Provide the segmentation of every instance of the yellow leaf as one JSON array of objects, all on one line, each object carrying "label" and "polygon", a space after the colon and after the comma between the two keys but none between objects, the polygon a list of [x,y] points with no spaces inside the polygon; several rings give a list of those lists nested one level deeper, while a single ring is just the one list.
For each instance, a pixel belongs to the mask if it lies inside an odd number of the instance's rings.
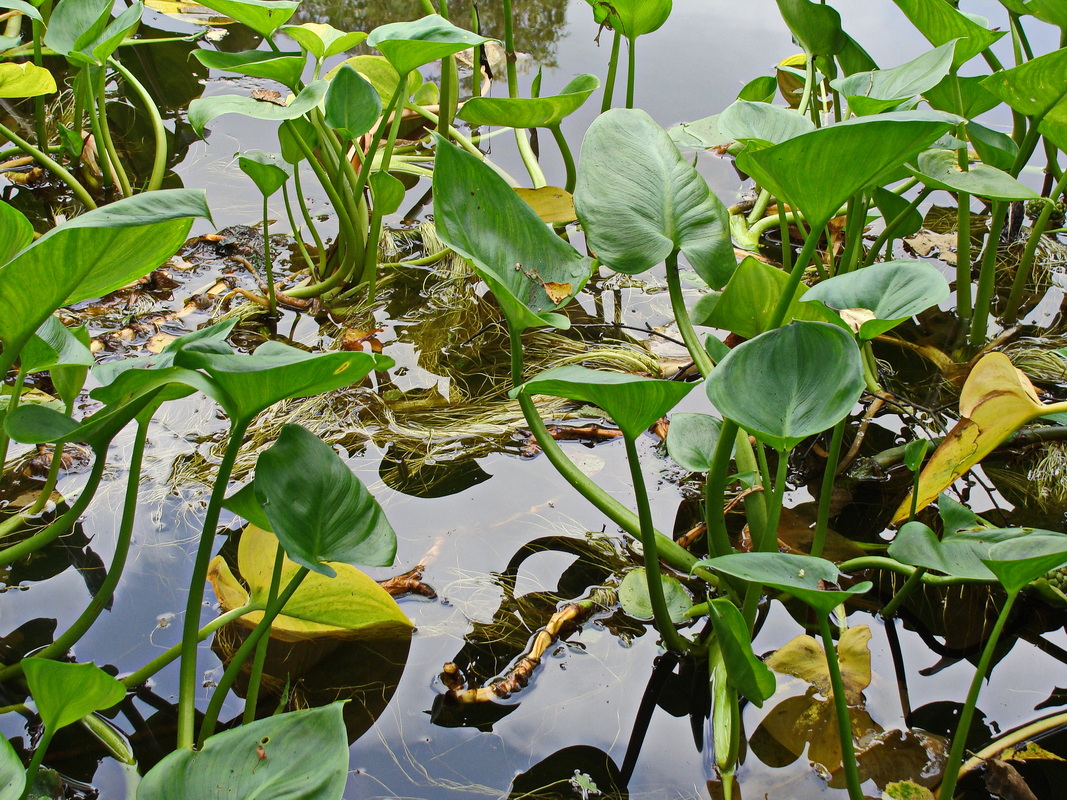
[{"label": "yellow leaf", "polygon": [[[331,562],[338,575],[333,578],[314,572],[308,574],[272,626],[271,637],[290,642],[321,637],[358,638],[387,635],[391,632],[407,634],[412,625],[394,600],[377,582],[351,565]],[[238,567],[249,588],[242,587],[221,556],[212,560],[208,577],[224,612],[246,605],[250,598],[262,606],[266,605],[278,541],[273,534],[250,524],[242,535],[238,552]],[[300,567],[285,557],[280,585],[285,586]],[[251,611],[237,621],[245,627],[254,627],[263,617],[262,611]]]},{"label": "yellow leaf", "polygon": [[[774,671],[799,678],[812,685],[826,697],[832,696],[829,671],[825,653],[820,643],[810,636],[802,635],[793,639],[766,659],[766,664]],[[870,629],[866,626],[856,626],[848,629],[842,634],[838,643],[838,659],[845,688],[846,699],[849,705],[859,705],[862,701],[862,692],[871,682],[870,652],[867,645],[871,637]]]},{"label": "yellow leaf", "polygon": [[[1044,414],[1062,410],[1060,404],[1047,406],[1042,404],[1028,378],[1013,366],[1004,353],[988,353],[974,366],[963,387],[960,399],[960,420],[940,444],[922,471],[919,482],[917,508],[921,509],[937,498],[939,494],[1027,423]],[[908,518],[911,506],[910,493],[896,511],[891,524],[898,523]]]},{"label": "yellow leaf", "polygon": [[571,194],[558,187],[547,186],[537,189],[518,188],[515,190],[520,197],[535,210],[543,221],[547,223],[566,223],[576,220],[573,198]]}]

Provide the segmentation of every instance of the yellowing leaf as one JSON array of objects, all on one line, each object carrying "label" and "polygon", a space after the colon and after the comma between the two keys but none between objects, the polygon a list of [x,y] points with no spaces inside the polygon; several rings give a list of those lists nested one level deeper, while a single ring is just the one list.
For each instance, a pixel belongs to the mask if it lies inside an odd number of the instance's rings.
[{"label": "yellowing leaf", "polygon": [[577,219],[572,195],[561,188],[548,186],[537,189],[516,188],[516,193],[535,210],[545,223],[567,223]]},{"label": "yellowing leaf", "polygon": [[1034,760],[1057,761],[1065,761],[1065,759],[1043,748],[1035,742],[1029,740],[1025,745],[1005,749],[999,756],[1000,759],[1008,761],[1025,761]]},{"label": "yellowing leaf", "polygon": [[864,323],[876,319],[874,312],[869,309],[863,308],[850,308],[848,309],[840,309],[838,313],[842,319],[854,333],[858,333]]},{"label": "yellowing leaf", "polygon": [[27,62],[22,64],[8,63],[0,64],[0,97],[7,98],[25,98],[54,93],[57,88],[54,78],[48,70]]},{"label": "yellowing leaf", "polygon": [[[364,573],[348,564],[330,563],[337,573],[334,579],[315,572],[309,573],[272,626],[271,636],[285,642],[321,637],[357,638],[388,635],[391,631],[406,634],[411,624],[394,600],[380,585]],[[262,606],[266,604],[278,541],[271,533],[249,524],[242,535],[238,553],[238,567],[249,588],[245,589],[238,581],[222,558],[217,556],[212,562],[208,576],[223,611],[241,607],[251,600]],[[300,568],[286,557],[283,566],[281,584],[285,585]],[[241,617],[239,623],[250,628],[262,619],[262,611],[253,611]]]},{"label": "yellowing leaf", "polygon": [[[796,637],[766,659],[766,664],[774,671],[799,678],[814,686],[822,694],[827,697],[832,696],[829,672],[825,653],[820,643],[810,636],[802,635]],[[846,698],[849,705],[859,705],[862,701],[862,692],[871,682],[870,652],[867,644],[872,636],[867,626],[854,626],[845,631],[838,643],[838,658],[845,687]]]},{"label": "yellowing leaf", "polygon": [[547,294],[553,303],[561,303],[571,295],[573,291],[572,284],[568,283],[548,282],[544,282],[543,286]]},{"label": "yellowing leaf", "polygon": [[206,7],[196,2],[190,2],[186,0],[146,0],[145,5],[157,11],[180,21],[198,25],[222,25],[231,24],[233,20],[222,14]]},{"label": "yellowing leaf", "polygon": [[[1059,404],[1046,406],[1041,403],[1030,380],[1012,365],[1004,353],[988,353],[974,366],[963,387],[960,399],[960,420],[941,443],[922,471],[919,482],[917,508],[921,509],[934,500],[944,490],[1025,424],[1045,414],[1063,410]],[[895,512],[892,523],[898,523],[908,518],[911,506],[910,493]]]}]

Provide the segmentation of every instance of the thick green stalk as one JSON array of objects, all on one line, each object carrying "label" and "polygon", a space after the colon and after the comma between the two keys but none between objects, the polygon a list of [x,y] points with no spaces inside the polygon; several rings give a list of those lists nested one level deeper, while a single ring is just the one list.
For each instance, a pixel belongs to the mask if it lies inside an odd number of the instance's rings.
[{"label": "thick green stalk", "polygon": [[632,109],[634,105],[636,61],[635,62],[636,37],[628,38],[628,63],[627,82],[626,109]]},{"label": "thick green stalk", "polygon": [[200,748],[214,732],[225,698],[235,682],[242,666],[271,628],[272,623],[298,588],[310,570],[306,567],[300,567],[278,597],[265,608],[262,618],[235,653],[213,693],[204,717],[198,742]]},{"label": "thick green stalk", "polygon": [[1004,201],[994,201],[990,216],[990,226],[982,256],[971,324],[969,342],[972,348],[979,348],[986,342],[989,313],[995,291],[996,275],[996,258],[998,253],[1000,238],[1010,204]]},{"label": "thick green stalk", "polygon": [[1067,170],[1061,175],[1036,221],[1031,229],[1025,250],[1020,260],[1003,319],[1005,325],[1012,325],[1016,320],[1028,279],[1030,278],[1035,254],[1047,225],[1055,203],[1067,188]]},{"label": "thick green stalk", "polygon": [[159,110],[146,89],[136,78],[133,74],[114,58],[109,58],[108,62],[123,78],[127,84],[134,90],[144,107],[152,126],[154,142],[154,153],[153,166],[146,190],[153,191],[161,188],[167,161],[167,133]]},{"label": "thick green stalk", "polygon": [[887,224],[870,248],[863,264],[864,268],[874,263],[883,246],[894,236],[896,231],[901,227],[906,219],[933,190],[924,187],[912,202]]},{"label": "thick green stalk", "polygon": [[825,545],[833,491],[842,444],[844,431],[848,421],[847,415],[834,428],[827,460],[824,470],[823,481],[820,492],[817,522],[813,537],[810,555],[817,557],[821,557]]},{"label": "thick green stalk", "polygon": [[746,225],[752,226],[763,217],[772,195],[767,189],[761,188],[759,192],[752,208],[746,218]]},{"label": "thick green stalk", "polygon": [[269,221],[268,198],[264,193],[263,198],[263,219],[262,223],[264,268],[266,275],[269,311],[272,317],[277,316],[277,303],[274,283],[273,268],[270,246]]},{"label": "thick green stalk", "polygon": [[[245,725],[254,721],[260,688],[269,642],[269,637],[263,637],[256,647],[246,692],[244,713],[242,720]],[[267,605],[274,603],[280,589],[281,576],[285,558],[285,551],[279,542],[276,551],[275,561],[268,593]]]},{"label": "thick green stalk", "polygon": [[35,778],[40,770],[43,760],[55,731],[46,726],[44,731],[31,759],[31,761],[26,771],[26,784],[22,794],[20,800],[27,800]]},{"label": "thick green stalk", "polygon": [[892,617],[907,598],[923,581],[926,572],[925,568],[916,568],[916,570],[908,577],[903,585],[883,607],[880,613],[883,618],[887,619]]},{"label": "thick green stalk", "polygon": [[183,628],[179,686],[177,747],[192,749],[195,737],[195,697],[198,683],[197,676],[197,660],[199,623],[208,569],[214,546],[218,521],[230,476],[250,420],[246,419],[231,420],[230,430],[226,450],[219,466],[207,509],[190,581]]},{"label": "thick green stalk", "polygon": [[[130,460],[122,514],[116,539],[115,550],[110,569],[87,607],[73,624],[50,644],[32,655],[42,658],[61,658],[74,646],[89,629],[110,601],[121,577],[128,555],[137,508],[137,497],[149,420],[139,420]],[[21,663],[0,669],[0,682],[23,673]]]},{"label": "thick green stalk", "polygon": [[[6,411],[6,415],[11,415],[18,406],[21,396],[26,376],[26,371],[24,366],[18,370],[14,384],[11,388],[11,395],[9,399]],[[3,426],[0,426],[0,474],[3,470],[3,466],[6,462],[9,443],[9,436]]]},{"label": "thick green stalk", "polygon": [[576,182],[576,168],[572,152],[566,139],[562,132],[560,123],[548,126],[560,150],[564,162],[566,178],[565,179],[565,190],[569,193],[573,194]]},{"label": "thick green stalk", "polygon": [[[34,98],[35,133],[38,147],[42,150],[48,151],[48,143],[44,97],[39,95]],[[42,42],[44,27],[40,20],[31,20],[32,25],[33,63],[39,68],[43,66]]]},{"label": "thick green stalk", "polygon": [[680,274],[678,264],[678,250],[674,250],[667,258],[665,264],[669,294],[673,312],[684,343],[702,376],[706,377],[710,375],[714,365],[711,359],[702,345],[687,311],[680,283]]},{"label": "thick green stalk", "polygon": [[81,204],[90,210],[95,209],[97,205],[83,185],[67,170],[43,151],[19,136],[5,126],[0,123],[0,136],[18,147],[22,151],[31,156],[39,163],[63,181]]},{"label": "thick green stalk", "polygon": [[505,50],[508,96],[513,99],[518,97],[518,85],[514,36],[514,26],[512,0],[503,0],[503,9],[505,40]]},{"label": "thick green stalk", "polygon": [[106,107],[106,68],[102,66],[94,68],[96,79],[93,94],[94,98],[93,109],[98,120],[99,132],[103,140],[97,144],[102,144],[107,158],[111,163],[118,185],[123,197],[131,197],[133,193],[131,185],[112,138],[108,121]]},{"label": "thick green stalk", "polygon": [[725,495],[727,474],[734,444],[738,436],[743,434],[737,424],[729,419],[723,419],[711,466],[705,482],[705,520],[707,528],[709,555],[713,557],[729,554],[732,550],[726,525],[723,499]]},{"label": "thick green stalk", "polygon": [[836,648],[829,625],[829,621],[827,615],[819,614],[819,627],[829,671],[841,747],[842,763],[850,800],[864,800],[855,752],[847,699]]},{"label": "thick green stalk", "polygon": [[[132,673],[121,681],[128,690],[142,685],[158,672],[180,657],[184,643],[179,642],[154,659],[136,672]],[[197,642],[203,641],[217,630],[247,614],[258,610],[262,610],[262,606],[256,603],[249,603],[243,606],[226,612],[207,624],[197,632]]]},{"label": "thick green stalk", "polygon": [[648,495],[635,443],[630,437],[623,437],[637,504],[643,555],[649,599],[653,612],[654,623],[662,638],[666,647],[679,653],[686,653],[692,651],[693,643],[678,633],[670,617],[663,590],[658,551]]},{"label": "thick green stalk", "polygon": [[[293,239],[313,279],[322,267],[321,258],[318,264],[312,258],[304,242],[293,212],[289,195],[287,183],[282,188],[284,206],[286,210],[286,216],[292,232]],[[313,232],[314,237],[317,232]],[[318,252],[322,253],[321,248]]]},{"label": "thick green stalk", "polygon": [[968,692],[957,726],[943,774],[937,797],[943,800],[952,800],[955,790],[959,772],[965,752],[967,738],[982,685],[991,664],[993,656],[1013,605],[1018,594],[1018,590],[1009,593],[983,650]]},{"label": "thick green stalk", "polygon": [[50,543],[70,529],[88,506],[100,483],[106,464],[106,447],[103,453],[94,451],[94,463],[87,480],[78,497],[66,512],[42,530],[30,537],[0,551],[0,568],[5,567],[25,556],[30,554]]},{"label": "thick green stalk", "polygon": [[815,58],[814,54],[806,54],[805,67],[805,81],[802,95],[797,109],[800,114],[809,114],[814,124],[818,127],[818,117],[817,110],[811,102],[815,80]]},{"label": "thick green stalk", "polygon": [[859,255],[861,251],[864,224],[866,219],[868,206],[861,191],[849,200],[845,231],[846,230],[845,248],[838,265],[830,274],[846,274],[856,268]]},{"label": "thick green stalk", "polygon": [[[821,226],[812,225],[811,231],[806,238],[803,246],[789,275],[788,281],[769,322],[768,329],[773,329],[781,326],[790,305],[797,291],[808,263],[814,253],[821,234]],[[783,246],[788,247],[788,241]]]},{"label": "thick green stalk", "polygon": [[604,86],[604,90],[601,109],[601,113],[604,113],[612,107],[614,90],[617,75],[622,36],[620,31],[616,30],[613,33],[612,49],[609,59],[608,70]]},{"label": "thick green stalk", "polygon": [[968,320],[972,317],[973,309],[971,291],[971,250],[970,231],[971,223],[970,194],[959,192],[957,196],[957,248],[956,281],[957,315],[962,320]]}]

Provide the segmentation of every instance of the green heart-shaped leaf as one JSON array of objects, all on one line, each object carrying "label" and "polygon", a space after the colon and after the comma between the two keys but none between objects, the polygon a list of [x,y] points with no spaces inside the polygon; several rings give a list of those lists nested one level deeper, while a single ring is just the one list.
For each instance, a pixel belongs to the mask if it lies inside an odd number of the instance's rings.
[{"label": "green heart-shaped leaf", "polygon": [[344,64],[331,79],[324,101],[324,114],[327,124],[349,139],[355,139],[370,131],[382,113],[381,100],[375,88],[350,65]]},{"label": "green heart-shaped leaf", "polygon": [[1048,531],[1030,531],[1027,535],[1014,538],[1000,543],[991,548],[983,562],[995,576],[1008,593],[1017,592],[1028,584],[1067,563],[1067,535]]},{"label": "green heart-shaped leaf", "polygon": [[798,136],[815,130],[814,124],[805,116],[792,109],[771,105],[767,103],[738,100],[731,104],[718,116],[717,127],[722,134],[736,141],[746,143],[755,141],[763,145],[777,144]]},{"label": "green heart-shaped leaf", "polygon": [[924,92],[923,97],[933,108],[954,114],[970,120],[994,108],[999,104],[999,100],[982,85],[987,76],[959,76],[950,74],[934,87]]},{"label": "green heart-shaped leaf", "polygon": [[618,31],[628,39],[633,40],[637,37],[658,30],[667,20],[672,10],[672,0],[609,0],[586,0],[592,7],[596,23]]},{"label": "green heart-shaped leaf", "polygon": [[783,19],[798,43],[810,55],[835,55],[846,46],[847,39],[841,27],[840,15],[834,7],[805,0],[776,0]]},{"label": "green heart-shaped leaf", "polygon": [[198,135],[202,135],[205,126],[214,119],[225,114],[236,113],[252,118],[270,121],[282,121],[294,119],[302,116],[318,106],[323,99],[328,87],[328,82],[321,80],[309,84],[286,106],[280,106],[270,102],[259,101],[249,96],[231,95],[219,95],[197,98],[190,103],[188,111],[188,120]]},{"label": "green heart-shaped leaf", "polygon": [[137,800],[250,800],[269,797],[291,800],[342,800],[347,779],[349,756],[342,701],[327,706],[279,714],[209,737],[199,751],[179,748],[150,769],[137,787]]},{"label": "green heart-shaped leaf", "polygon": [[232,53],[206,49],[194,49],[192,55],[207,68],[233,72],[250,76],[266,78],[277,81],[294,90],[300,79],[306,60],[302,53],[275,52],[254,50]]},{"label": "green heart-shaped leaf", "polygon": [[379,171],[371,174],[368,179],[368,184],[371,190],[376,210],[384,216],[398,211],[403,201],[406,191],[403,183],[391,174]]},{"label": "green heart-shaped leaf", "polygon": [[242,172],[250,177],[264,196],[268,197],[280,189],[292,175],[292,166],[283,159],[279,153],[270,153],[262,151],[247,151],[239,155],[238,164]]},{"label": "green heart-shaped leaf", "polygon": [[945,575],[975,580],[992,581],[996,577],[983,563],[995,544],[1031,533],[1028,529],[1015,528],[1011,529],[995,528],[954,532],[948,530],[940,540],[930,528],[920,522],[912,521],[903,526],[888,549],[888,554],[899,562],[939,572]]},{"label": "green heart-shaped leaf", "polygon": [[859,398],[864,388],[859,349],[853,337],[841,328],[820,322],[794,322],[786,326],[770,331],[736,347],[720,363],[706,382],[708,396],[719,412],[779,451],[788,451],[804,439],[832,427],[850,411]]},{"label": "green heart-shaped leaf", "polygon": [[300,25],[283,27],[282,31],[317,59],[322,60],[350,49],[361,43],[367,38],[367,34],[363,32],[343,32],[328,24],[322,23],[305,23]]},{"label": "green heart-shaped leaf", "polygon": [[457,27],[439,15],[433,14],[414,21],[392,23],[376,27],[366,40],[367,44],[381,51],[400,75],[404,75],[429,63],[485,43],[490,39]]},{"label": "green heart-shaped leaf", "polygon": [[956,42],[948,42],[904,64],[894,68],[857,73],[831,81],[829,85],[846,97],[850,110],[859,115],[865,115],[884,112],[937,86],[950,71]]},{"label": "green heart-shaped leaf", "polygon": [[124,685],[92,663],[67,663],[38,658],[26,658],[21,661],[29,688],[40,716],[47,730],[54,732],[79,720],[90,713],[110,708],[122,700],[126,693]]},{"label": "green heart-shaped leaf", "polygon": [[582,74],[572,79],[558,95],[534,98],[507,98],[475,97],[464,103],[457,116],[472,125],[530,128],[555,125],[582,106],[586,100],[600,85],[599,79],[593,74]]},{"label": "green heart-shaped leaf", "polygon": [[1040,195],[1008,174],[992,166],[981,163],[971,164],[966,172],[959,166],[957,153],[951,150],[935,149],[918,154],[917,168],[909,170],[928,187],[953,192],[962,192],[986,199],[1007,201],[1037,199]]},{"label": "green heart-shaped leaf", "polygon": [[390,566],[395,559],[396,535],[377,502],[332,448],[299,425],[284,425],[277,442],[259,456],[254,485],[256,497],[263,508],[273,531],[293,561],[329,577],[337,573],[323,562],[341,562],[355,565]]},{"label": "green heart-shaped leaf", "polygon": [[565,366],[548,370],[512,390],[511,394],[544,394],[593,404],[603,409],[628,439],[635,439],[679,402],[696,384],[641,377],[634,375],[594,370],[579,366]]},{"label": "green heart-shaped leaf", "polygon": [[219,12],[251,28],[262,36],[268,38],[292,16],[299,4],[298,0],[202,0],[201,4]]},{"label": "green heart-shaped leaf", "polygon": [[818,301],[832,310],[862,309],[870,312],[874,318],[861,323],[857,335],[864,340],[872,340],[905,320],[947,299],[950,294],[948,282],[940,272],[930,264],[916,261],[890,261],[877,263],[865,268],[832,277],[810,289],[802,298],[804,302]]},{"label": "green heart-shaped leaf", "polygon": [[[627,572],[618,590],[619,602],[626,614],[639,620],[651,621],[654,615],[648,587],[647,574],[644,568],[637,568]],[[673,623],[677,624],[686,621],[686,613],[692,606],[692,599],[688,592],[678,579],[668,575],[661,575],[660,578],[669,616]]]},{"label": "green heart-shaped leaf", "polygon": [[1026,62],[1015,68],[998,72],[983,81],[983,87],[1015,110],[1029,117],[1042,120],[1038,129],[1060,149],[1067,148],[1067,87],[1062,76],[1067,73],[1067,46]]},{"label": "green heart-shaped leaf", "polygon": [[936,47],[957,39],[952,63],[953,71],[987,48],[1005,35],[1006,31],[992,31],[943,0],[893,0],[915,27]]},{"label": "green heart-shaped leaf", "polygon": [[728,212],[694,168],[684,160],[664,130],[643,110],[614,109],[598,117],[589,127],[582,145],[575,194],[575,208],[584,229],[588,244],[601,262],[617,271],[636,275],[664,261],[673,252],[680,249],[696,272],[713,288],[723,287],[737,266],[728,229]]},{"label": "green heart-shaped leaf", "polygon": [[684,469],[693,472],[706,472],[711,469],[714,451],[717,445],[722,424],[721,420],[706,414],[679,412],[672,415],[666,441],[668,452],[673,460]]},{"label": "green heart-shaped leaf", "polygon": [[23,348],[20,358],[21,368],[30,374],[50,369],[57,365],[89,367],[94,364],[94,358],[87,345],[79,339],[55,316],[50,316]]}]

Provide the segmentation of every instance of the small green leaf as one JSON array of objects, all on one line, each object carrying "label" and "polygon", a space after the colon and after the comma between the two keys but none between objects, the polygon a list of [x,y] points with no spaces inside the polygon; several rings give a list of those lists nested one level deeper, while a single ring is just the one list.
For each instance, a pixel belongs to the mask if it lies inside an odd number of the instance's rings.
[{"label": "small green leaf", "polygon": [[519,128],[532,128],[556,125],[583,105],[586,100],[600,85],[599,79],[593,74],[584,74],[574,77],[556,96],[529,98],[507,98],[475,97],[464,103],[456,116],[472,125],[495,126]]},{"label": "small green leaf", "polygon": [[714,598],[707,603],[708,613],[727,669],[727,682],[758,707],[762,707],[764,701],[774,694],[776,687],[776,679],[768,666],[754,654],[747,625],[741,613],[731,601],[725,598]]},{"label": "small green leaf", "polygon": [[113,20],[111,15],[113,4],[107,0],[80,0],[80,2],[65,2],[57,4],[49,19],[44,38],[45,45],[76,63],[84,65],[102,65],[138,23],[145,7],[139,2],[133,3]]},{"label": "small green leaf", "polygon": [[[88,368],[92,364],[77,363],[80,359],[76,356],[63,355],[50,370],[50,376],[57,393],[60,398],[66,405],[71,406],[84,387],[88,372]],[[72,339],[81,345],[83,354],[88,353],[91,361],[92,357],[89,347],[91,339],[85,324],[67,330]],[[58,363],[62,360],[69,360],[68,363]]]},{"label": "small green leaf", "polygon": [[597,24],[604,25],[618,31],[625,37],[631,40],[659,29],[667,20],[672,10],[672,0],[609,0],[586,0],[593,7],[594,19]]},{"label": "small green leaf", "polygon": [[324,562],[341,562],[355,565],[390,566],[395,558],[396,536],[378,503],[331,447],[299,425],[284,425],[277,442],[259,456],[254,485],[256,497],[270,522],[272,530],[294,562],[331,577],[337,573]]},{"label": "small green leaf", "polygon": [[987,558],[981,559],[1008,593],[1017,592],[1028,584],[1067,563],[1067,535],[1055,532],[1030,530],[1025,536],[1019,536],[999,543],[989,549]]},{"label": "small green leaf", "polygon": [[302,116],[318,106],[325,96],[328,86],[327,81],[321,80],[309,84],[286,106],[279,106],[273,103],[258,101],[249,96],[231,95],[219,95],[198,98],[192,101],[188,110],[188,121],[198,135],[202,135],[205,126],[214,119],[225,114],[236,113],[256,119],[271,121],[281,121],[294,119]]},{"label": "small green leaf", "polygon": [[949,285],[941,272],[928,263],[915,261],[891,261],[877,263],[865,268],[834,276],[810,289],[802,298],[806,302],[818,301],[828,308],[837,311],[849,309],[862,309],[870,312],[874,318],[863,322],[857,334],[862,340],[871,340],[919,313],[947,299],[950,295]]},{"label": "small green leaf", "polygon": [[1000,170],[1006,171],[1011,169],[1018,155],[1018,146],[1010,135],[994,130],[975,122],[967,122],[966,127],[967,137],[983,163]]},{"label": "small green leaf", "polygon": [[26,777],[26,769],[13,748],[5,737],[0,736],[0,800],[20,800],[25,789]]},{"label": "small green leaf", "polygon": [[694,388],[695,384],[641,377],[634,375],[594,370],[579,366],[564,366],[545,371],[512,390],[511,394],[544,394],[593,404],[604,410],[619,427],[627,438],[634,440],[672,408]]},{"label": "small green leaf", "polygon": [[256,497],[254,481],[245,485],[241,489],[227,497],[223,502],[223,508],[243,518],[253,525],[268,532],[273,532],[271,524],[262,506]]},{"label": "small green leaf", "polygon": [[339,132],[344,138],[355,139],[370,131],[382,113],[382,107],[380,97],[374,87],[350,65],[345,64],[339,69],[330,82],[324,101],[324,115],[327,124]]},{"label": "small green leaf", "polygon": [[122,700],[127,691],[121,683],[92,663],[67,663],[38,658],[25,658],[22,662],[26,680],[40,716],[47,730],[54,732],[75,722],[92,712],[110,708]]},{"label": "small green leaf", "polygon": [[850,110],[859,115],[865,115],[884,112],[935,87],[950,72],[955,43],[949,42],[895,68],[857,73],[831,81],[829,85],[846,97]]},{"label": "small green leaf", "polygon": [[439,15],[433,14],[414,21],[392,23],[376,27],[366,40],[367,44],[381,51],[400,75],[404,75],[429,63],[485,43],[489,39],[457,27]]},{"label": "small green leaf", "polygon": [[279,714],[209,737],[201,750],[179,749],[169,754],[146,774],[137,787],[137,800],[252,800],[269,797],[290,800],[342,800],[347,779],[349,760],[348,744],[343,715],[343,701],[327,706]]},{"label": "small green leaf", "polygon": [[726,136],[743,143],[754,141],[764,145],[777,144],[795,137],[815,130],[814,124],[805,116],[792,109],[775,106],[766,103],[738,100],[726,108],[719,116],[717,124],[719,131]]},{"label": "small green leaf", "polygon": [[277,52],[254,50],[233,53],[206,49],[194,49],[192,55],[201,63],[210,69],[223,70],[254,77],[261,77],[277,81],[293,90],[298,85],[306,60],[302,53]]},{"label": "small green leaf", "polygon": [[328,24],[320,23],[303,23],[305,24],[285,27],[281,30],[317,59],[322,60],[350,49],[361,43],[367,38],[367,34],[363,32],[343,32]]},{"label": "small green leaf", "polygon": [[219,12],[251,28],[262,36],[268,38],[292,16],[299,4],[298,0],[203,0],[201,4]]},{"label": "small green leaf", "polygon": [[54,316],[50,316],[27,343],[20,356],[21,368],[30,374],[50,369],[56,365],[89,367],[93,365],[94,359],[87,345],[77,337]]},{"label": "small green leaf", "polygon": [[820,322],[793,322],[786,326],[765,333],[736,347],[716,368],[706,382],[708,397],[719,412],[779,451],[788,451],[804,439],[830,428],[847,415],[859,398],[864,388],[859,349],[851,335],[839,327]]},{"label": "small green leaf", "polygon": [[20,64],[10,63],[0,63],[0,98],[25,98],[54,93],[56,89],[56,83],[50,71],[42,67],[38,67],[29,62]]},{"label": "small green leaf", "polygon": [[[654,615],[650,598],[646,571],[642,566],[627,572],[619,588],[619,601],[625,613],[633,618],[644,621],[652,620]],[[689,593],[679,581],[671,575],[660,575],[665,600],[670,618],[673,623],[678,624],[686,620],[686,613],[692,606],[692,599]]]},{"label": "small green leaf", "polygon": [[783,19],[798,43],[810,55],[835,55],[846,47],[847,38],[841,27],[840,14],[833,7],[805,0],[776,0]]},{"label": "small green leaf", "polygon": [[266,197],[272,195],[280,189],[292,175],[293,168],[279,154],[255,150],[241,153],[238,158],[238,164],[241,170],[252,179],[261,193]]},{"label": "small green leaf", "polygon": [[384,216],[398,211],[403,201],[406,191],[404,185],[400,180],[388,173],[379,171],[371,174],[368,180],[376,210]]},{"label": "small green leaf", "polygon": [[957,153],[951,150],[938,149],[922,152],[918,157],[916,169],[908,169],[928,187],[953,192],[963,192],[986,199],[1008,201],[1038,199],[1040,195],[1001,170],[983,163],[971,164],[966,172],[959,166]]},{"label": "small green leaf", "polygon": [[664,261],[673,251],[680,251],[700,277],[715,290],[726,284],[736,267],[726,209],[691,165],[685,161],[664,130],[644,111],[615,109],[599,116],[589,127],[582,145],[575,194],[575,206],[589,245],[602,263],[617,271],[636,275]]},{"label": "small green leaf", "polygon": [[717,445],[722,424],[721,420],[706,414],[679,412],[672,415],[666,441],[668,452],[672,459],[683,468],[691,472],[707,472],[711,468],[714,452]]},{"label": "small green leaf", "polygon": [[917,439],[912,441],[905,447],[904,458],[904,462],[907,468],[914,473],[919,471],[925,458],[926,454],[930,447],[930,441],[925,439]]},{"label": "small green leaf", "polygon": [[923,97],[933,108],[954,114],[969,120],[995,108],[1000,101],[982,85],[987,76],[959,76],[950,74],[934,87],[924,92]]},{"label": "small green leaf", "polygon": [[1029,533],[1028,529],[1014,528],[994,528],[954,532],[946,531],[941,539],[928,527],[919,521],[905,523],[888,549],[889,555],[902,563],[935,571],[950,576],[991,582],[995,576],[983,563],[994,545]]},{"label": "small green leaf", "polygon": [[765,103],[770,103],[775,97],[777,90],[777,80],[772,76],[766,75],[755,78],[744,86],[738,94],[737,99],[742,100]]},{"label": "small green leaf", "polygon": [[875,187],[872,192],[872,197],[875,206],[887,224],[895,219],[902,213],[906,213],[904,220],[896,229],[895,234],[902,238],[912,235],[922,229],[923,215],[917,208],[912,208],[907,200],[896,193],[882,187]]}]

